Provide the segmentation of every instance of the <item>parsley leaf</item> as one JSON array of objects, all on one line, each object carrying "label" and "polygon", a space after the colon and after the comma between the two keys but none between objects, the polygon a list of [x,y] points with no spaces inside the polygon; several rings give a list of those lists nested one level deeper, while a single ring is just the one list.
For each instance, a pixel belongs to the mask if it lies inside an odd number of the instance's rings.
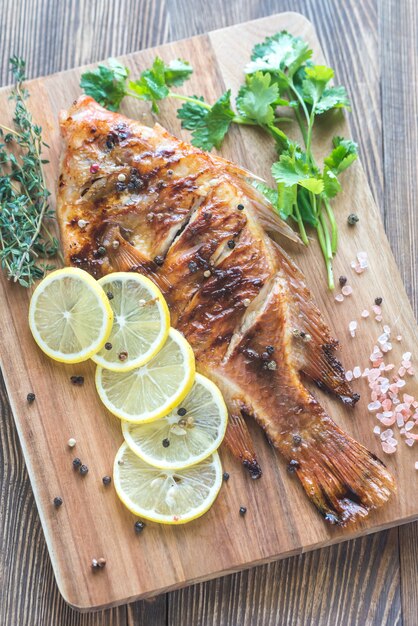
[{"label": "parsley leaf", "polygon": [[327,88],[323,91],[321,99],[317,102],[315,110],[316,114],[321,114],[326,112],[332,109],[339,108],[346,108],[347,110],[351,110],[350,102],[348,96],[347,92],[343,86],[335,86]]},{"label": "parsley leaf", "polygon": [[286,31],[282,31],[272,36],[268,37],[261,43],[256,45],[253,49],[251,57],[251,62],[246,66],[245,71],[248,75],[258,70],[273,72],[283,73],[287,70],[288,76],[292,77],[299,67],[312,56],[312,51],[307,43],[298,37],[295,37]]},{"label": "parsley leaf", "polygon": [[81,76],[80,85],[86,94],[94,98],[98,103],[112,111],[117,111],[123,98],[126,94],[126,80],[130,71],[114,58],[108,58],[108,66],[101,64],[100,63],[96,69],[86,72]]},{"label": "parsley leaf", "polygon": [[235,115],[231,107],[231,91],[227,90],[215,103],[212,107],[204,108],[195,103],[185,102],[178,111],[178,116],[182,121],[182,127],[192,131],[192,144],[197,147],[210,151],[213,147],[219,148],[224,138]]},{"label": "parsley leaf", "polygon": [[341,185],[339,181],[335,172],[326,165],[324,168],[323,175],[324,193],[328,198],[332,198],[336,196],[341,190]]},{"label": "parsley leaf", "polygon": [[277,183],[283,183],[287,187],[297,184],[316,194],[322,193],[324,185],[322,179],[318,177],[306,160],[306,155],[298,149],[293,149],[286,151],[281,154],[279,160],[273,164],[271,171],[273,176]]},{"label": "parsley leaf", "polygon": [[273,189],[266,184],[262,181],[256,180],[251,181],[252,185],[266,197],[273,206],[277,207],[278,203],[278,192]]},{"label": "parsley leaf", "polygon": [[328,67],[319,65],[307,66],[305,69],[305,77],[302,81],[302,89],[305,100],[314,105],[315,105],[319,102],[328,83],[333,78],[334,74],[332,69]]},{"label": "parsley leaf", "polygon": [[189,62],[179,58],[170,62],[169,64],[164,66],[164,72],[165,82],[168,87],[175,86],[181,86],[189,78],[193,71],[193,69],[189,63]]},{"label": "parsley leaf", "polygon": [[342,137],[337,136],[333,138],[334,149],[324,160],[325,165],[335,174],[337,175],[349,167],[358,156],[358,147],[356,143],[351,140],[345,139]]},{"label": "parsley leaf", "polygon": [[186,62],[180,59],[173,61],[166,65],[162,59],[156,57],[151,68],[142,72],[139,79],[129,82],[129,88],[140,99],[151,101],[152,105],[152,109],[155,113],[159,113],[158,101],[163,99],[170,95],[169,87],[183,84],[193,71],[190,65]]},{"label": "parsley leaf", "polygon": [[275,108],[279,105],[288,105],[287,101],[280,98],[278,85],[272,82],[271,74],[259,72],[246,76],[246,84],[240,88],[236,101],[237,108],[240,114],[260,125],[270,125],[274,122]]}]

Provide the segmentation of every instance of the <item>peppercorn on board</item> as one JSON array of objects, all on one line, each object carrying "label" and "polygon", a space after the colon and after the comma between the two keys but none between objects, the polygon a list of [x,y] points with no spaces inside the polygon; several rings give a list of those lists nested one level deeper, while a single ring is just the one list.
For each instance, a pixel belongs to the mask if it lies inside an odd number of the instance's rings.
[{"label": "peppercorn on board", "polygon": [[[340,529],[325,524],[254,423],[249,424],[264,474],[260,480],[254,482],[224,448],[221,453],[224,468],[230,475],[213,507],[204,517],[185,526],[165,527],[149,523],[140,535],[134,531],[135,517],[118,501],[112,485],[104,486],[101,477],[111,473],[114,456],[122,440],[119,421],[106,412],[95,393],[93,363],[67,366],[50,361],[35,345],[26,322],[30,292],[6,281],[2,273],[0,282],[2,326],[0,342],[1,364],[58,584],[63,596],[71,605],[85,610],[124,603],[261,563],[309,550],[406,522],[418,517],[414,463],[418,455],[400,439],[396,455],[383,455],[379,437],[372,433],[377,419],[368,410],[370,395],[366,379],[360,377],[353,385],[363,396],[353,412],[317,391],[330,416],[347,432],[384,459],[396,479],[398,490],[388,503],[355,525]],[[417,327],[361,166],[357,164],[345,174],[343,191],[334,204],[341,235],[339,251],[334,264],[336,277],[345,273],[354,292],[339,304],[325,288],[322,257],[314,241],[309,249],[285,244],[286,249],[300,265],[320,307],[342,345],[341,357],[347,369],[370,366],[370,355],[384,324],[391,326],[393,347],[389,361],[399,367],[403,354],[417,346]],[[135,72],[151,63],[157,54],[167,61],[180,56],[193,62],[194,74],[184,89],[212,101],[228,86],[238,87],[242,81],[242,69],[255,43],[283,28],[310,41],[319,63],[323,57],[311,24],[299,14],[287,13],[232,27],[201,36],[129,55],[121,60]],[[29,82],[30,106],[35,120],[42,126],[46,143],[50,146],[47,182],[50,189],[55,189],[61,144],[56,114],[80,94],[79,81],[82,70],[78,69]],[[275,147],[255,130],[234,128],[224,145],[222,155],[268,178]],[[333,135],[349,135],[346,122],[338,115],[313,138],[318,155],[327,153]],[[158,120],[173,133],[188,139],[188,132],[181,131],[174,102],[163,102]],[[121,111],[150,125],[154,122],[146,103],[124,103]],[[360,316],[363,309],[371,310],[375,297],[383,297],[382,322]],[[359,251],[367,251],[370,268],[358,276],[350,266]],[[13,114],[7,88],[0,91],[3,122],[9,125]],[[416,377],[406,376],[405,392],[417,398],[418,392]],[[77,457],[90,468],[85,477],[73,469],[72,458]],[[355,229],[348,226],[345,217],[354,210],[361,218]],[[107,566],[94,573],[90,562],[105,557]],[[349,335],[349,323],[358,320],[356,338]],[[72,385],[70,376],[84,376],[84,385]],[[66,444],[72,436],[78,441],[72,450]],[[54,507],[53,498],[62,497],[62,506]],[[35,401],[27,403],[27,393],[35,392]],[[246,516],[239,515],[240,507],[247,507]]]}]

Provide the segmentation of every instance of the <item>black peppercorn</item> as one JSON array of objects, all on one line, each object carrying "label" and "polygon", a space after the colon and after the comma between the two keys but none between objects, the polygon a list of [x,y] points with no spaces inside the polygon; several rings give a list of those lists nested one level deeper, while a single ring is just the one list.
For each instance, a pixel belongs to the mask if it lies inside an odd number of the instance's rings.
[{"label": "black peppercorn", "polygon": [[109,300],[112,300],[114,298],[114,294],[110,291],[107,291],[107,296]]},{"label": "black peppercorn", "polygon": [[77,458],[74,458],[72,462],[74,469],[78,469],[82,464],[82,462],[80,458],[76,457]]},{"label": "black peppercorn", "polygon": [[177,414],[182,417],[186,415],[187,411],[184,407],[181,407],[177,410]]},{"label": "black peppercorn", "polygon": [[302,441],[302,437],[301,436],[296,434],[297,435],[293,435],[293,441],[296,446],[298,446],[300,445]]},{"label": "black peppercorn", "polygon": [[103,485],[104,484],[106,486],[110,485],[111,481],[111,477],[107,475],[102,478]]},{"label": "black peppercorn", "polygon": [[63,501],[61,497],[58,496],[53,499],[53,503],[56,508],[59,508],[63,503]]},{"label": "black peppercorn", "polygon": [[110,342],[106,342],[104,347],[105,347],[106,350],[111,350],[113,346],[112,345]]},{"label": "black peppercorn", "polygon": [[347,221],[349,225],[353,226],[359,221],[359,217],[355,214],[353,213],[348,216]]},{"label": "black peppercorn", "polygon": [[269,346],[266,347],[266,351],[269,355],[273,354],[274,350],[274,346],[269,345]]},{"label": "black peppercorn", "polygon": [[135,532],[139,534],[140,533],[144,530],[145,526],[145,523],[141,521],[136,521],[134,525]]},{"label": "black peppercorn", "polygon": [[106,254],[106,248],[103,246],[99,246],[97,250],[98,255],[103,256]]},{"label": "black peppercorn", "polygon": [[103,568],[105,567],[106,563],[106,561],[104,557],[99,557],[101,558],[97,559],[97,566],[102,569]]},{"label": "black peppercorn", "polygon": [[82,464],[79,469],[80,474],[83,476],[85,476],[88,472],[89,470],[87,465],[83,464]]},{"label": "black peppercorn", "polygon": [[347,277],[342,275],[339,278],[339,284],[342,288],[347,282]]},{"label": "black peppercorn", "polygon": [[83,376],[73,375],[75,376],[71,376],[70,379],[72,384],[80,386],[84,384],[84,378]]},{"label": "black peppercorn", "polygon": [[170,446],[170,442],[168,438],[166,438],[162,440],[162,444],[164,448],[168,448]]},{"label": "black peppercorn", "polygon": [[228,472],[224,472],[223,475],[223,479],[226,483],[228,481],[230,476]]},{"label": "black peppercorn", "polygon": [[196,262],[194,261],[190,261],[188,264],[189,269],[191,273],[194,273],[198,270],[198,266]]},{"label": "black peppercorn", "polygon": [[154,259],[155,264],[159,266],[162,266],[164,262],[164,258],[161,256],[156,256]]},{"label": "black peppercorn", "polygon": [[238,204],[237,207],[238,210],[244,210],[244,205],[242,204]]},{"label": "black peppercorn", "polygon": [[382,297],[379,297],[375,298],[375,303],[378,307],[379,306],[381,305],[383,301]]},{"label": "black peppercorn", "polygon": [[294,473],[299,466],[299,462],[296,460],[291,460],[288,465],[287,467],[287,471],[290,473]]},{"label": "black peppercorn", "polygon": [[241,506],[239,510],[239,514],[242,516],[244,516],[246,514],[247,510],[247,508],[243,506]]},{"label": "black peppercorn", "polygon": [[230,240],[227,242],[227,246],[231,249],[234,249],[235,245],[235,241],[234,240]]},{"label": "black peppercorn", "polygon": [[34,402],[35,398],[36,398],[35,394],[31,392],[27,394],[27,402],[30,403]]}]

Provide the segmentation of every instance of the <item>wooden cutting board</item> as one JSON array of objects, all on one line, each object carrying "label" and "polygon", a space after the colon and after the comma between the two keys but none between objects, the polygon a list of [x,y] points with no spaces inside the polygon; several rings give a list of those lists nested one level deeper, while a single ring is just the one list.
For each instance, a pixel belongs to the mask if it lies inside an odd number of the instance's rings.
[{"label": "wooden cutting board", "polygon": [[[141,536],[134,533],[134,518],[117,499],[113,487],[103,487],[101,477],[111,472],[114,455],[122,440],[119,421],[104,410],[95,393],[92,363],[69,367],[51,361],[38,350],[31,337],[26,320],[30,292],[6,281],[2,273],[0,279],[0,308],[2,323],[0,339],[1,364],[59,589],[69,605],[85,610],[121,604],[262,563],[404,523],[418,517],[418,472],[413,468],[418,452],[400,440],[398,454],[383,458],[397,479],[398,491],[388,504],[355,525],[342,530],[325,524],[256,426],[250,425],[264,474],[260,481],[252,481],[226,450],[221,450],[223,463],[230,476],[212,509],[201,519],[181,527],[166,527],[148,523]],[[417,326],[360,163],[344,173],[343,192],[334,204],[341,235],[340,248],[334,265],[336,276],[347,275],[355,293],[339,305],[325,288],[324,266],[316,241],[307,249],[287,248],[301,266],[321,308],[342,345],[342,359],[347,368],[368,366],[370,353],[385,323],[390,324],[394,336],[402,334],[402,342],[393,341],[393,349],[386,361],[400,364],[402,353],[417,346]],[[195,72],[183,88],[186,94],[200,93],[213,102],[228,85],[236,92],[243,78],[242,69],[255,42],[284,28],[307,39],[315,51],[315,61],[324,60],[312,26],[303,16],[288,12],[122,57],[134,76],[151,63],[157,53],[167,61],[179,56],[191,61]],[[50,147],[47,177],[49,188],[55,189],[61,145],[57,121],[58,110],[67,107],[79,94],[80,68],[29,82],[31,111]],[[233,128],[225,143],[221,154],[268,178],[275,148],[262,132],[247,128]],[[318,392],[320,399],[332,417],[344,429],[382,457],[379,439],[372,432],[377,421],[366,409],[369,401],[367,383],[361,378],[353,384],[363,397],[354,411],[346,410],[340,403]],[[332,135],[350,133],[342,114],[329,117],[313,140],[318,157],[328,152]],[[176,117],[176,102],[163,102],[158,120],[172,132],[187,138]],[[147,104],[124,102],[123,112],[148,124],[154,123]],[[361,310],[372,307],[375,297],[383,297],[383,323],[360,319]],[[8,88],[0,91],[0,122],[10,124],[12,112]],[[368,251],[370,268],[359,276],[349,266],[360,250]],[[72,469],[72,457],[79,456],[91,469],[84,479]],[[91,570],[91,558],[102,556],[107,560],[107,566],[96,574]],[[361,219],[356,228],[347,227],[346,216],[354,210]],[[408,377],[407,392],[418,397],[417,378]],[[360,327],[354,340],[348,332],[348,321],[357,319]],[[84,387],[74,387],[69,380],[74,373],[85,376]],[[65,500],[58,511],[51,502],[58,494]],[[67,446],[68,437],[76,437],[77,445],[71,452]],[[36,401],[28,406],[26,395],[35,391]],[[238,514],[241,504],[249,510],[244,518]]]}]

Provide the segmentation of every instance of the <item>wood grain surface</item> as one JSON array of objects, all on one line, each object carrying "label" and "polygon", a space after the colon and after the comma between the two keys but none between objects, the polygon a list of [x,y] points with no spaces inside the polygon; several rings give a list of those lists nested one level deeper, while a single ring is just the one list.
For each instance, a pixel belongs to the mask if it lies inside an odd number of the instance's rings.
[{"label": "wood grain surface", "polygon": [[[413,301],[416,293],[416,265],[409,248],[416,240],[417,221],[413,202],[416,189],[416,161],[413,157],[417,134],[417,105],[412,87],[417,81],[416,59],[411,51],[416,44],[416,11],[412,2],[406,3],[402,11],[394,10],[391,2],[319,2],[298,2],[252,3],[240,2],[204,4],[179,2],[156,3],[103,2],[97,3],[7,2],[1,18],[7,26],[7,37],[1,41],[4,61],[11,51],[24,52],[31,63],[33,75],[160,42],[166,37],[175,38],[279,10],[292,9],[300,10],[313,19],[330,62],[336,67],[337,75],[356,95],[361,84],[361,95],[354,111],[354,131],[363,148],[362,158],[384,217],[393,221],[388,233]],[[8,408],[5,401],[1,421],[2,464],[1,471],[2,496],[0,512],[2,551],[0,558],[0,624],[166,624],[358,624],[416,624],[417,539],[415,524],[400,530],[400,553],[397,530],[391,531],[226,578],[162,597],[151,603],[145,602],[93,615],[79,615],[68,609],[59,597],[52,578],[50,565]],[[412,59],[405,74],[398,70],[403,54]],[[402,126],[407,130],[400,138],[395,125],[402,114]],[[404,167],[395,167],[400,141]],[[126,20],[126,15],[133,11],[142,17],[138,20]],[[384,145],[380,142],[382,116],[385,121]],[[39,39],[38,31],[46,28],[51,36]],[[75,51],[74,42],[83,41],[83,49]],[[105,25],[105,35],[95,27],[100,23]],[[380,68],[383,88],[379,89]]]}]

